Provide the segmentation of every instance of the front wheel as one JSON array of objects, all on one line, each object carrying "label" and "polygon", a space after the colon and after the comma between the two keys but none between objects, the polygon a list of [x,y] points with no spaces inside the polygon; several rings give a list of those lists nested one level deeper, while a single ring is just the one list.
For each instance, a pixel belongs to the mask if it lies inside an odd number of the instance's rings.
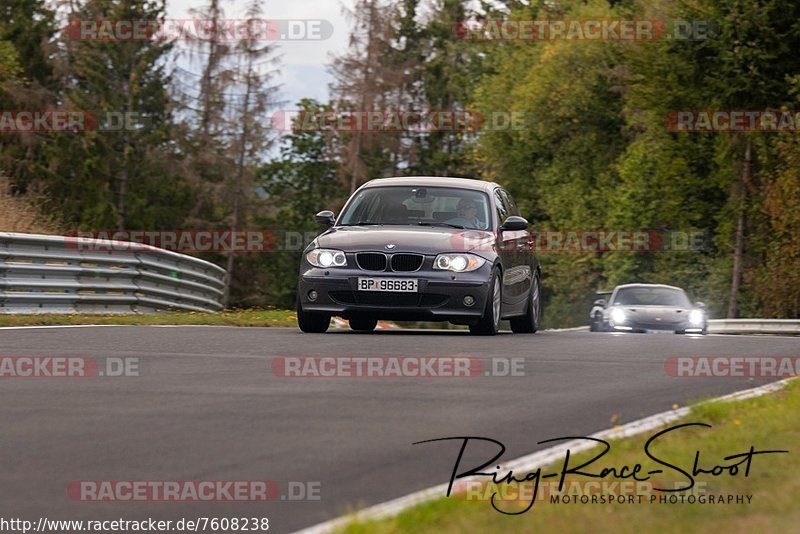
[{"label": "front wheel", "polygon": [[590,332],[601,332],[604,330],[602,326],[602,318],[600,314],[595,314],[592,319],[590,325]]},{"label": "front wheel", "polygon": [[483,314],[477,324],[471,325],[469,328],[472,335],[493,336],[499,332],[499,326],[501,310],[502,294],[502,283],[499,271],[495,270],[493,273],[492,278],[487,295],[486,304]]},{"label": "front wheel", "polygon": [[539,328],[541,313],[541,303],[539,275],[535,273],[533,279],[532,287],[529,293],[528,309],[525,315],[518,317],[510,318],[510,324],[511,328],[514,333],[535,333]]},{"label": "front wheel", "polygon": [[298,325],[302,332],[309,333],[323,333],[327,331],[329,327],[331,319],[331,315],[316,313],[304,312],[298,296],[296,307]]}]

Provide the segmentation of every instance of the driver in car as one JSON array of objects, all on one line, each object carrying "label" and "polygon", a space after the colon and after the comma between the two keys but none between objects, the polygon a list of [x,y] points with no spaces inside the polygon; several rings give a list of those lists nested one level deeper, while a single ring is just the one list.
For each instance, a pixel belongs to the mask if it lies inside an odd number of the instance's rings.
[{"label": "driver in car", "polygon": [[466,228],[477,229],[483,228],[477,216],[478,210],[477,204],[473,200],[466,198],[459,199],[457,206],[457,217],[446,221],[449,224],[458,225]]}]

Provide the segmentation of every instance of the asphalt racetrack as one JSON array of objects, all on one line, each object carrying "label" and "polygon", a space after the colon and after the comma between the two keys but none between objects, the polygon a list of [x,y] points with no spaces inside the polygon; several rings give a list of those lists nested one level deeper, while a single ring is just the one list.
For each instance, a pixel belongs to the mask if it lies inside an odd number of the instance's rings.
[{"label": "asphalt racetrack", "polygon": [[[118,358],[136,362],[138,376],[96,376],[89,378],[0,378],[3,402],[0,411],[0,515],[28,519],[178,519],[204,517],[269,517],[270,532],[290,532],[330,519],[356,507],[378,503],[449,480],[458,450],[457,442],[411,445],[418,441],[449,436],[486,436],[505,442],[508,461],[546,447],[536,442],[562,436],[581,436],[683,405],[692,400],[729,393],[777,380],[736,378],[676,378],[667,374],[664,361],[673,356],[797,356],[800,340],[791,337],[721,336],[690,337],[667,334],[594,334],[584,331],[547,331],[532,335],[502,334],[493,338],[473,337],[459,331],[380,331],[365,335],[337,329],[322,335],[302,334],[296,329],[209,327],[90,327],[74,328],[0,329],[0,354],[8,356],[84,356],[97,359]],[[289,356],[470,356],[480,358],[518,358],[524,371],[515,376],[368,378],[286,378],[273,372],[273,359]],[[68,492],[70,481],[275,481],[282,497],[268,502],[85,502]],[[463,462],[489,459],[476,446]]]}]

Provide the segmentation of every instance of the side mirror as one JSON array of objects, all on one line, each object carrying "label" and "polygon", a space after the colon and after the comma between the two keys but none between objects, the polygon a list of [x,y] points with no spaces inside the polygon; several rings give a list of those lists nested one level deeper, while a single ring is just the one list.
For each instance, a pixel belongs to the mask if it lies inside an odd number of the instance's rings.
[{"label": "side mirror", "polygon": [[322,225],[333,226],[335,222],[335,217],[333,212],[328,210],[319,212],[315,215],[315,219],[317,223]]},{"label": "side mirror", "polygon": [[699,301],[694,303],[695,307],[699,308],[700,309],[705,309],[706,307],[705,303]]},{"label": "side mirror", "polygon": [[522,217],[518,216],[509,216],[505,221],[500,228],[501,231],[519,231],[526,230],[529,225],[528,221]]},{"label": "side mirror", "polygon": [[599,306],[605,308],[607,304],[606,300],[604,299],[598,299],[594,301],[593,305],[595,306]]}]

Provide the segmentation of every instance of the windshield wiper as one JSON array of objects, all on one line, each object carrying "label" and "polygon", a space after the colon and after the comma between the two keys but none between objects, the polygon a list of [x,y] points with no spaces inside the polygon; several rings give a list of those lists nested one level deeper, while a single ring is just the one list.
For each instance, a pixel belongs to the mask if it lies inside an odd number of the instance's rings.
[{"label": "windshield wiper", "polygon": [[465,227],[461,225],[452,224],[444,222],[419,222],[418,225],[423,226],[438,226],[454,228],[461,229],[465,229]]}]

